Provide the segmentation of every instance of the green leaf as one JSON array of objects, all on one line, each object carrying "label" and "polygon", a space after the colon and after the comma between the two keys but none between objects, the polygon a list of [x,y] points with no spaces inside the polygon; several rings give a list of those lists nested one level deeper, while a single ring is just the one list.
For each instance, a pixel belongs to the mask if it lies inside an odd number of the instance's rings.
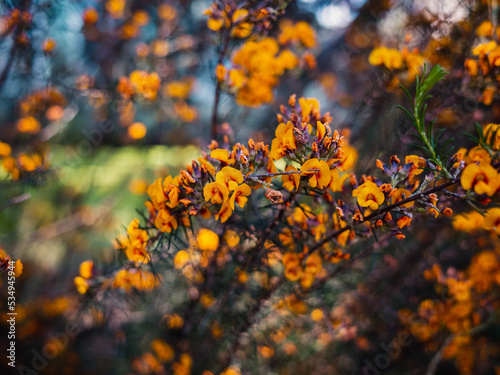
[{"label": "green leaf", "polygon": [[463,134],[464,134],[475,143],[478,143],[479,141],[479,139],[470,133],[466,132],[463,132]]},{"label": "green leaf", "polygon": [[[439,65],[435,65],[429,73],[424,79],[420,88],[421,95],[424,96],[429,92],[436,83],[443,79],[447,73],[445,69]],[[426,68],[424,65],[424,72]]]}]

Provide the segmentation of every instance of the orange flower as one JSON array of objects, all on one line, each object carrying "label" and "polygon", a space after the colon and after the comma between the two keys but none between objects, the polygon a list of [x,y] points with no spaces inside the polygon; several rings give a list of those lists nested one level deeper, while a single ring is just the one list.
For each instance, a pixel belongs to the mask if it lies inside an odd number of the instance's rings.
[{"label": "orange flower", "polygon": [[302,166],[301,169],[301,175],[305,176],[309,176],[309,183],[312,188],[318,187],[321,189],[329,185],[331,178],[331,173],[328,164],[324,161],[315,158],[307,160]]},{"label": "orange flower", "polygon": [[222,205],[220,211],[215,215],[216,220],[219,220],[219,218],[221,219],[220,222],[223,223],[227,221],[230,216],[231,216],[233,211],[229,202],[227,201],[225,201]]},{"label": "orange flower", "polygon": [[86,279],[88,279],[92,277],[95,271],[94,269],[94,265],[92,260],[88,260],[81,263],[79,269],[80,276]]},{"label": "orange flower", "polygon": [[302,267],[299,265],[293,265],[285,267],[285,269],[284,274],[287,279],[291,281],[296,281],[300,279],[303,273]]},{"label": "orange flower", "polygon": [[10,155],[12,150],[10,145],[6,143],[0,141],[0,157],[5,157],[9,155]]},{"label": "orange flower", "polygon": [[224,202],[228,199],[229,194],[229,190],[225,183],[215,181],[206,185],[204,188],[204,197],[206,201],[210,201],[214,204],[220,204]]},{"label": "orange flower", "polygon": [[226,185],[231,191],[236,189],[238,185],[242,183],[244,179],[241,171],[231,167],[224,167],[217,173],[216,178],[216,182]]},{"label": "orange flower", "polygon": [[151,342],[150,346],[152,350],[155,354],[158,359],[162,362],[168,362],[174,359],[174,349],[163,340],[161,339],[156,339]]},{"label": "orange flower", "polygon": [[[283,183],[283,187],[287,189],[288,191],[292,191],[294,188],[298,188],[298,187],[300,183],[300,174],[298,173],[294,173],[292,174],[285,174],[281,176],[281,179]],[[295,171],[298,172],[298,170],[294,167],[290,165],[288,167],[287,165],[285,172]]]},{"label": "orange flower", "polygon": [[422,173],[423,169],[426,165],[426,160],[416,155],[409,155],[405,157],[405,164],[412,163],[416,168],[418,167],[419,169],[415,169],[415,170],[412,175],[418,175]]},{"label": "orange flower", "polygon": [[238,9],[233,13],[232,20],[233,24],[237,24],[232,31],[232,36],[239,38],[245,38],[250,35],[253,28],[253,24],[249,22],[240,22],[248,16],[249,12],[247,9]]},{"label": "orange flower", "polygon": [[299,103],[302,111],[302,116],[308,116],[311,114],[317,118],[320,113],[320,107],[319,102],[317,99],[313,98],[303,98],[303,97],[299,99]]},{"label": "orange flower", "polygon": [[[405,189],[397,189],[392,197],[391,204],[395,204],[405,199],[410,197],[411,193],[411,192]],[[409,208],[413,206],[414,205],[413,201],[407,203],[402,205],[401,207]]]},{"label": "orange flower", "polygon": [[478,194],[482,194],[493,195],[496,191],[500,183],[500,178],[496,170],[492,166],[485,162],[482,162],[478,164],[469,164],[464,170],[461,177],[461,181],[462,187],[466,190],[473,189]]},{"label": "orange flower", "polygon": [[306,260],[306,272],[314,274],[318,273],[322,268],[322,261],[321,257],[318,252],[316,252],[309,255]]},{"label": "orange flower", "polygon": [[54,39],[50,38],[48,38],[44,40],[42,44],[42,49],[44,53],[48,54],[52,52],[55,48],[56,47],[56,43]]},{"label": "orange flower", "polygon": [[161,209],[158,213],[158,214],[155,220],[155,226],[163,232],[165,232],[169,233],[173,230],[176,230],[178,226],[177,220],[176,219],[169,211],[165,209]]},{"label": "orange flower", "polygon": [[139,219],[134,219],[130,224],[127,230],[128,240],[125,244],[125,253],[128,259],[135,262],[140,262],[149,263],[149,256],[146,249],[146,246],[149,238],[147,232],[144,230],[139,228]]},{"label": "orange flower", "polygon": [[230,200],[231,209],[234,210],[235,201],[241,208],[243,208],[248,200],[249,199],[245,196],[249,196],[251,193],[251,189],[247,184],[243,184],[241,185],[236,187],[230,199]]},{"label": "orange flower", "polygon": [[380,47],[374,49],[369,56],[369,63],[374,66],[381,65],[385,65],[389,69],[401,69],[403,64],[403,54],[399,51],[395,49],[391,49],[384,47]]},{"label": "orange flower", "polygon": [[33,117],[31,116],[27,116],[29,117],[25,117],[18,120],[16,126],[19,132],[24,133],[30,133],[34,134],[39,132],[41,128],[41,125],[39,121]]},{"label": "orange flower", "polygon": [[197,238],[198,248],[199,246],[200,250],[207,251],[214,251],[218,248],[219,242],[219,236],[214,232],[208,229],[204,228],[202,228],[198,233]]},{"label": "orange flower", "polygon": [[332,170],[331,171],[331,180],[329,186],[329,187],[332,191],[337,192],[342,191],[345,181],[349,178],[349,174],[345,174],[341,177],[340,177],[338,169],[334,169]]},{"label": "orange flower", "polygon": [[224,81],[227,75],[227,69],[222,64],[218,64],[215,72],[218,82],[220,82]]},{"label": "orange flower", "polygon": [[496,208],[489,209],[484,218],[483,224],[484,228],[489,230],[494,229],[498,232],[500,229],[500,208],[494,207]]},{"label": "orange flower", "polygon": [[363,207],[368,207],[372,210],[378,209],[381,204],[385,201],[385,196],[380,190],[376,184],[370,181],[366,181],[356,189],[353,192],[353,197],[357,197],[358,204]]},{"label": "orange flower", "polygon": [[87,291],[89,287],[87,280],[80,276],[78,276],[74,278],[74,280],[75,286],[80,294],[85,294]]},{"label": "orange flower", "polygon": [[229,151],[224,149],[214,149],[211,153],[210,157],[214,159],[218,160],[222,163],[227,164],[234,164],[234,160],[230,159]]},{"label": "orange flower", "polygon": [[407,216],[401,216],[397,221],[397,226],[401,229],[406,226],[409,226],[411,223],[411,218]]},{"label": "orange flower", "polygon": [[141,139],[145,136],[147,131],[146,127],[143,123],[139,122],[135,122],[128,127],[128,134],[130,138],[136,140]]},{"label": "orange flower", "polygon": [[285,156],[289,153],[297,148],[296,139],[293,132],[294,126],[291,122],[286,123],[288,124],[282,123],[276,128],[275,134],[276,138],[273,139],[269,156],[274,160],[278,160]]}]

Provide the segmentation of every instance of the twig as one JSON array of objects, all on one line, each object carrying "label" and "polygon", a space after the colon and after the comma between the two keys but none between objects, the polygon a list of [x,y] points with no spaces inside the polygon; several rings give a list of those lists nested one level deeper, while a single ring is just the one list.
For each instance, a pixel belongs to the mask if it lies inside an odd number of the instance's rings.
[{"label": "twig", "polygon": [[22,202],[27,200],[31,198],[31,194],[30,193],[26,193],[21,195],[20,195],[9,200],[1,206],[0,207],[0,211],[2,211],[11,206]]},{"label": "twig", "polygon": [[[407,203],[412,202],[424,196],[441,190],[455,184],[459,181],[458,177],[447,182],[419,193],[411,196],[396,203],[390,205],[367,216],[363,222],[384,214],[394,209]],[[311,248],[310,251],[311,253],[315,250],[321,247],[331,240],[347,230],[351,229],[350,225],[335,231],[330,234]],[[352,225],[356,225],[360,223],[355,223]]]}]

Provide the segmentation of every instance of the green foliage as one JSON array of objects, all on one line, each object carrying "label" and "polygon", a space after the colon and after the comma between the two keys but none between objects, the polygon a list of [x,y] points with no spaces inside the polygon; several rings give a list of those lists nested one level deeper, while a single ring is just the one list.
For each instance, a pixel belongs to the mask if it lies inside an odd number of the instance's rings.
[{"label": "green foliage", "polygon": [[439,65],[434,66],[428,74],[426,74],[427,68],[426,64],[423,69],[422,78],[416,77],[416,86],[414,98],[409,92],[402,84],[400,86],[404,91],[410,101],[411,112],[402,106],[397,107],[404,111],[411,120],[416,132],[411,133],[421,142],[421,145],[412,144],[423,151],[434,164],[439,167],[442,173],[448,178],[453,177],[445,166],[451,150],[450,145],[454,138],[447,139],[443,144],[439,144],[438,140],[445,130],[441,129],[434,135],[434,127],[436,119],[426,123],[425,118],[427,107],[427,100],[433,97],[429,93],[436,84],[446,76],[447,72]]}]

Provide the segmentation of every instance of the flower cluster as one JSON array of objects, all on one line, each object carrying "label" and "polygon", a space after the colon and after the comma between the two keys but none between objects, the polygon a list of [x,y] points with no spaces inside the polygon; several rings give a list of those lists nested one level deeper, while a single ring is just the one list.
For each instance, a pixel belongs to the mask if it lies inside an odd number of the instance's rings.
[{"label": "flower cluster", "polygon": [[35,149],[28,153],[24,152],[12,153],[12,148],[8,143],[0,142],[0,158],[3,168],[14,181],[21,180],[30,176],[36,177],[37,174],[45,172],[49,166],[49,162],[45,150],[41,149]]},{"label": "flower cluster", "polygon": [[493,24],[489,21],[485,21],[477,27],[476,34],[479,40],[477,44],[471,50],[471,56],[465,59],[464,66],[467,73],[472,79],[472,83],[482,89],[482,94],[479,101],[488,106],[492,104],[495,94],[498,93],[496,78],[498,74],[498,66],[500,66],[500,47],[493,37],[494,32],[498,36],[499,29],[494,30]]},{"label": "flower cluster", "polygon": [[421,302],[417,311],[418,319],[414,319],[411,310],[400,310],[400,318],[403,324],[407,325],[413,334],[430,349],[434,348],[439,338],[439,334],[447,330],[450,334],[450,339],[446,343],[442,353],[445,360],[454,359],[462,375],[472,374],[475,362],[479,360],[481,350],[486,355],[482,348],[486,343],[476,337],[482,331],[487,329],[491,315],[491,311],[495,310],[495,298],[500,290],[500,256],[497,240],[495,248],[482,251],[472,258],[471,263],[465,272],[450,268],[444,273],[439,264],[435,264],[429,269],[425,270],[424,275],[427,280],[435,283],[435,288],[442,296],[446,296],[446,300],[434,300],[428,299]]},{"label": "flower cluster", "polygon": [[121,77],[117,86],[117,90],[123,97],[128,99],[135,95],[139,95],[150,101],[154,101],[157,97],[157,93],[161,86],[160,78],[156,72],[149,73],[145,71],[136,70],[130,73],[129,77]]},{"label": "flower cluster", "polygon": [[415,75],[420,73],[422,67],[424,62],[424,57],[417,48],[409,52],[409,48],[404,47],[401,52],[397,49],[381,46],[372,50],[369,56],[369,64],[376,66],[384,66],[388,69],[393,70],[406,70],[408,74],[408,79],[410,80],[414,79]]},{"label": "flower cluster", "polygon": [[299,63],[299,58],[290,49],[282,48],[278,42],[274,38],[268,37],[258,41],[248,41],[231,55],[232,68],[228,69],[223,65],[218,65],[216,71],[218,81],[225,84],[228,90],[235,93],[237,102],[242,105],[251,106],[258,106],[273,101],[273,88],[279,83],[279,79],[287,70],[291,70],[297,67]]}]

